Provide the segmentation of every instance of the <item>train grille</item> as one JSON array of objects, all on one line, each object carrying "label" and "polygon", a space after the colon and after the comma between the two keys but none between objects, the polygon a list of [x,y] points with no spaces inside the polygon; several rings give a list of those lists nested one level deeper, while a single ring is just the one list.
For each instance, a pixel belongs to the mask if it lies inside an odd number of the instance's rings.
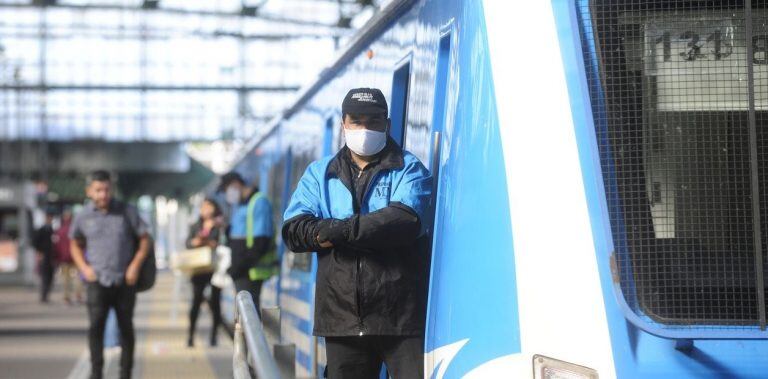
[{"label": "train grille", "polygon": [[621,289],[631,308],[651,322],[682,328],[766,328],[765,282],[768,223],[768,1],[603,1],[576,1],[582,24],[582,40],[598,145]]}]

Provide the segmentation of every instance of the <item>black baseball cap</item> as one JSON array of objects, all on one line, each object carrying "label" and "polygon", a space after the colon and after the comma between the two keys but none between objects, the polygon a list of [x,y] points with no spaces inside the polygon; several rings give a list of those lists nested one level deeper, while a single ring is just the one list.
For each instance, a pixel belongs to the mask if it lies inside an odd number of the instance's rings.
[{"label": "black baseball cap", "polygon": [[218,192],[224,191],[230,184],[237,181],[245,185],[246,183],[243,177],[239,173],[232,171],[223,175],[220,180],[220,183],[217,189]]},{"label": "black baseball cap", "polygon": [[342,114],[378,115],[381,114],[388,115],[388,106],[385,98],[382,92],[376,88],[357,88],[349,91],[342,102]]}]

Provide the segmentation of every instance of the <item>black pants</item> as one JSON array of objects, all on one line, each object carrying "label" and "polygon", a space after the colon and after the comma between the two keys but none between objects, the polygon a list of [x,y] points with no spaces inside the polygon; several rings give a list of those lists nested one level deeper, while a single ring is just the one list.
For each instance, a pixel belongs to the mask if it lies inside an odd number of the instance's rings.
[{"label": "black pants", "polygon": [[239,278],[233,278],[234,285],[237,293],[241,291],[245,291],[249,292],[252,296],[257,312],[260,316],[261,307],[260,309],[260,293],[263,282],[263,280],[252,281],[247,277],[241,277]]},{"label": "black pants", "polygon": [[133,314],[136,301],[136,290],[134,286],[121,285],[106,287],[98,283],[87,283],[87,295],[88,313],[90,322],[88,335],[92,369],[91,374],[91,379],[102,378],[104,362],[103,355],[103,346],[105,326],[108,314],[110,308],[114,308],[117,317],[117,321],[121,336],[120,379],[130,378],[133,364],[135,337],[133,323]]},{"label": "black pants", "polygon": [[49,260],[45,259],[40,262],[39,267],[38,267],[41,280],[40,295],[40,302],[47,302],[52,285],[54,276],[55,268],[53,262]]},{"label": "black pants", "polygon": [[423,378],[424,365],[423,367],[424,339],[420,336],[350,336],[348,337],[326,337],[327,370],[328,378],[334,379],[359,378],[364,379],[368,378],[375,379],[379,378],[382,363],[386,364],[389,375],[395,379]]},{"label": "black pants", "polygon": [[213,324],[211,330],[210,341],[211,345],[215,345],[217,338],[217,331],[220,326],[224,326],[220,305],[221,289],[210,284],[213,273],[207,273],[205,274],[199,274],[191,276],[191,280],[193,287],[193,295],[191,307],[189,313],[189,332],[188,336],[190,341],[193,340],[200,308],[204,300],[204,292],[206,287],[210,285],[210,297],[207,302],[213,318]]}]

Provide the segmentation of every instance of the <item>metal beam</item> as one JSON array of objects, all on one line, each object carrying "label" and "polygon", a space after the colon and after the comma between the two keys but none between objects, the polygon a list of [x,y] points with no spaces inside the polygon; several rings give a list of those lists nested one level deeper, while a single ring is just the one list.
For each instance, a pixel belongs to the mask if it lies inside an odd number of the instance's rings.
[{"label": "metal beam", "polygon": [[[271,41],[281,41],[295,39],[319,39],[344,37],[350,33],[330,33],[326,34],[314,33],[285,33],[281,34],[265,33],[248,34],[225,31],[217,31],[207,32],[195,31],[191,32],[182,30],[163,29],[148,31],[148,35],[142,36],[138,28],[133,30],[96,28],[78,26],[68,27],[63,32],[48,30],[48,39],[67,39],[77,36],[96,37],[104,39],[111,39],[118,40],[129,39],[133,40],[143,38],[150,40],[162,40],[177,37],[196,37],[205,39],[230,38],[248,40]],[[1,24],[0,29],[0,35],[7,37],[36,39],[40,37],[37,25],[9,24]],[[12,33],[2,33],[8,29],[13,29]]]},{"label": "metal beam", "polygon": [[[80,172],[84,173],[98,169],[127,172],[168,172],[183,173],[189,170],[191,162],[185,150],[183,141],[175,142],[147,142],[143,141],[121,142],[92,141],[83,141],[53,142],[48,143],[51,157],[47,169],[51,172]],[[30,177],[33,172],[42,173],[43,168],[39,156],[29,147],[30,143],[26,141],[18,141],[10,144],[11,151],[18,160],[17,162],[0,162],[0,171],[6,174],[21,172],[25,179]],[[38,140],[34,145],[40,145]]]},{"label": "metal beam", "polygon": [[239,12],[224,12],[197,10],[191,10],[171,8],[144,9],[141,7],[132,7],[116,5],[98,4],[89,5],[71,4],[56,4],[52,5],[28,4],[6,4],[0,3],[0,8],[60,8],[86,11],[87,10],[107,10],[124,11],[153,12],[180,15],[207,16],[242,18],[250,18],[279,23],[284,23],[296,25],[345,30],[345,28],[339,28],[336,24],[332,24],[289,18],[274,14],[266,14],[262,12],[257,12],[255,16],[245,16]]},{"label": "metal beam", "polygon": [[184,86],[162,85],[104,85],[100,84],[90,85],[56,85],[13,84],[9,85],[0,85],[0,90],[43,91],[71,90],[96,91],[230,91],[253,92],[289,92],[296,91],[301,87],[297,86],[202,86],[194,85]]}]

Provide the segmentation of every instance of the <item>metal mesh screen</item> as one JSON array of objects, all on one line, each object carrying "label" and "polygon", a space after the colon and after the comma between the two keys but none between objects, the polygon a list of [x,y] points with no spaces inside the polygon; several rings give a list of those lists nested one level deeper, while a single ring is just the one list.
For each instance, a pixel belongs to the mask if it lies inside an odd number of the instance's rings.
[{"label": "metal mesh screen", "polygon": [[577,1],[582,23],[582,35],[600,157],[615,248],[616,266],[622,290],[631,308],[653,322],[684,328],[691,327],[737,328],[765,326],[764,274],[768,197],[764,189],[768,184],[768,1],[603,1]]}]

